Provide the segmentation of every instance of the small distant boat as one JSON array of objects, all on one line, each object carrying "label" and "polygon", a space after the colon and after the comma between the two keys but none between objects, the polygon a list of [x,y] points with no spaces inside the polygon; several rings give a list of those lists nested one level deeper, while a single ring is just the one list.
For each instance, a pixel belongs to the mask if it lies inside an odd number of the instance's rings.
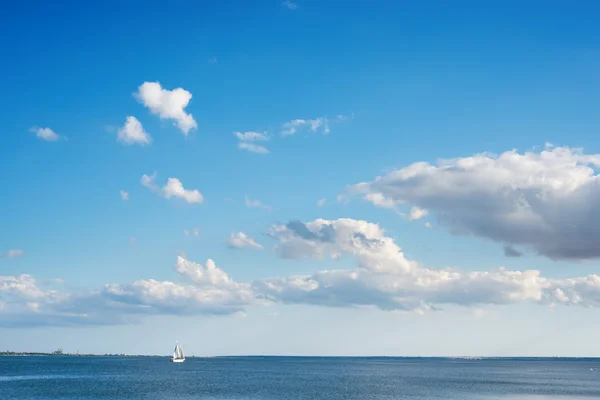
[{"label": "small distant boat", "polygon": [[185,360],[185,356],[182,348],[178,342],[177,342],[174,350],[173,355],[170,361],[173,362],[184,362]]}]

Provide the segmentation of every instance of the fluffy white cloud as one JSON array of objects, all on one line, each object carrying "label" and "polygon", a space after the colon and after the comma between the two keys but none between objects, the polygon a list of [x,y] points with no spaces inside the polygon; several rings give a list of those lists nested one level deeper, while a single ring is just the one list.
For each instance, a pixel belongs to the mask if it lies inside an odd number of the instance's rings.
[{"label": "fluffy white cloud", "polygon": [[259,249],[263,249],[263,246],[258,243],[252,238],[248,236],[242,232],[238,232],[236,233],[232,233],[227,240],[228,247],[233,248],[245,248],[247,247]]},{"label": "fluffy white cloud", "polygon": [[278,240],[277,250],[283,258],[299,259],[306,258],[320,259],[327,257],[338,259],[340,253],[351,254],[355,256],[360,268],[377,272],[400,273],[406,273],[414,270],[418,267],[416,262],[407,260],[400,249],[391,238],[384,235],[384,231],[377,224],[345,218],[332,221],[320,219],[306,223],[298,221],[292,221],[285,225],[276,225],[270,228],[269,235]]},{"label": "fluffy white cloud", "polygon": [[123,127],[118,130],[117,139],[120,142],[127,145],[131,145],[135,144],[146,145],[150,144],[152,140],[149,134],[144,130],[142,125],[139,120],[132,116],[128,116],[125,123]]},{"label": "fluffy white cloud", "polygon": [[250,142],[261,141],[266,141],[269,139],[267,135],[263,133],[253,132],[234,132],[234,134],[239,140],[238,144],[238,148],[244,150],[260,154],[267,154],[270,152],[266,147],[252,143]]},{"label": "fluffy white cloud", "polygon": [[199,204],[203,202],[204,198],[202,194],[197,190],[186,190],[180,180],[176,178],[168,178],[166,185],[161,189],[155,184],[156,172],[151,176],[144,174],[141,179],[141,184],[146,187],[154,191],[160,191],[161,195],[167,198],[175,197],[180,198],[189,203],[195,203]]},{"label": "fluffy white cloud", "polygon": [[181,182],[176,178],[168,178],[167,183],[163,188],[163,193],[166,198],[177,197],[182,199],[189,203],[202,203],[204,199],[202,194],[197,190],[186,190]]},{"label": "fluffy white cloud", "polygon": [[387,310],[421,311],[438,310],[448,304],[466,306],[473,306],[489,304],[508,304],[527,301],[543,304],[564,304],[596,307],[600,305],[600,277],[596,275],[580,278],[557,280],[544,278],[538,270],[509,271],[502,268],[492,271],[476,271],[466,272],[453,268],[435,270],[423,268],[413,261],[406,259],[396,244],[375,224],[348,219],[342,219],[334,221],[316,220],[308,223],[296,222],[271,227],[270,235],[278,240],[281,256],[289,258],[321,258],[338,252],[354,255],[358,268],[347,270],[321,271],[311,275],[259,280],[253,283],[256,293],[260,293],[267,299],[284,303],[315,304],[340,307],[355,306],[372,306]]},{"label": "fluffy white cloud", "polygon": [[251,208],[262,208],[266,209],[270,211],[273,210],[271,206],[265,204],[258,200],[250,200],[246,195],[245,199],[245,203],[246,207]]},{"label": "fluffy white cloud", "polygon": [[178,256],[174,269],[187,283],[146,279],[127,284],[110,284],[98,291],[70,293],[48,288],[49,283],[38,282],[30,275],[0,276],[0,327],[17,327],[31,325],[115,324],[129,323],[144,315],[236,314],[248,307],[274,303],[293,304],[309,304],[333,307],[373,307],[385,310],[418,312],[439,311],[450,304],[478,309],[487,305],[505,305],[525,302],[549,305],[600,307],[600,275],[562,279],[548,279],[536,270],[512,271],[501,268],[489,271],[462,271],[456,268],[428,269],[405,257],[398,245],[376,224],[350,219],[327,220],[319,219],[305,223],[297,221],[270,227],[269,236],[276,240],[279,252],[285,258],[316,258],[331,257],[343,264],[352,258],[354,265],[347,269],[325,270],[306,275],[260,279],[249,282],[236,282],[210,259],[203,265]]},{"label": "fluffy white cloud", "polygon": [[148,108],[153,114],[157,115],[162,119],[169,119],[174,120],[178,128],[187,136],[190,130],[197,128],[197,124],[192,115],[184,111],[192,97],[190,92],[182,88],[178,88],[171,90],[164,89],[159,82],[145,82],[138,87],[138,92],[133,95]]},{"label": "fluffy white cloud", "polygon": [[469,157],[438,161],[435,165],[425,162],[418,162],[375,179],[352,186],[346,191],[345,196],[360,196],[378,206],[389,207],[404,205],[426,209],[435,216],[440,226],[445,227],[455,234],[475,235],[499,242],[520,254],[520,249],[530,250],[554,259],[588,259],[600,257],[600,213],[594,205],[600,201],[600,187],[598,171],[600,164],[600,154],[586,154],[580,149],[548,146],[543,151],[519,153],[515,150],[505,152],[497,156],[485,153]]},{"label": "fluffy white cloud", "polygon": [[49,289],[29,275],[0,277],[0,327],[18,327],[32,325],[117,324],[129,323],[144,315],[236,314],[248,307],[273,303],[294,304],[309,304],[333,307],[374,307],[384,310],[419,312],[442,310],[446,305],[456,305],[478,309],[486,305],[503,305],[524,302],[553,305],[600,307],[600,275],[566,279],[547,279],[538,270],[512,271],[501,268],[491,271],[462,271],[453,267],[436,270],[424,268],[406,258],[391,238],[387,237],[379,226],[363,221],[341,219],[332,221],[317,220],[306,223],[298,222],[273,226],[270,231],[271,237],[277,240],[283,256],[296,258],[329,256],[337,259],[342,254],[352,256],[356,265],[350,269],[326,270],[307,275],[260,279],[245,283],[235,281],[209,259],[204,266],[179,255],[174,269],[187,283],[146,279],[127,284],[108,284],[102,290],[83,293],[67,293]]},{"label": "fluffy white cloud", "polygon": [[121,190],[120,193],[120,195],[123,201],[125,201],[129,200],[129,193],[125,191]]},{"label": "fluffy white cloud", "polygon": [[210,314],[233,314],[241,312],[247,306],[265,302],[253,293],[250,284],[233,282],[226,273],[218,268],[212,260],[208,260],[205,267],[178,256],[175,270],[190,283],[183,284],[167,281],[139,280],[129,284],[107,284],[102,290],[83,293],[66,293],[46,288],[44,283],[39,282],[29,275],[11,276],[0,276],[0,327],[18,327],[44,325],[80,325],[119,324],[137,322],[140,316],[164,314],[175,315]]},{"label": "fluffy white cloud", "polygon": [[30,128],[30,132],[36,133],[36,137],[42,140],[49,141],[57,141],[62,137],[56,133],[51,129],[47,127],[45,128],[37,127],[34,127]]}]

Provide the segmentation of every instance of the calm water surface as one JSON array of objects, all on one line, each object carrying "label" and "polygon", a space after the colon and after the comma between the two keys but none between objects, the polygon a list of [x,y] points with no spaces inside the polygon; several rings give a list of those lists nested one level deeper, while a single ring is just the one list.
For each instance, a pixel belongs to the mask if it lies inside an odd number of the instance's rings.
[{"label": "calm water surface", "polygon": [[164,399],[275,400],[286,399],[295,400],[314,399],[335,400],[432,399],[530,400],[585,399],[600,398],[600,359],[572,360],[511,359],[493,360],[406,359],[398,358],[373,359],[357,358],[214,358],[210,359],[192,358],[183,363],[169,363],[168,358],[150,357],[0,357],[0,399],[46,400],[51,399]]}]

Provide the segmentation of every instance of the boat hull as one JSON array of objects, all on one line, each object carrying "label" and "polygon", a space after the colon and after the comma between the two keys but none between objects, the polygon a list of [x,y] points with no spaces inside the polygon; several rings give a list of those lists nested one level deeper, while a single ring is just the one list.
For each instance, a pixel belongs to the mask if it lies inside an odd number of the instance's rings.
[{"label": "boat hull", "polygon": [[180,363],[185,361],[185,359],[177,359],[171,358],[170,362],[171,360],[171,362]]}]

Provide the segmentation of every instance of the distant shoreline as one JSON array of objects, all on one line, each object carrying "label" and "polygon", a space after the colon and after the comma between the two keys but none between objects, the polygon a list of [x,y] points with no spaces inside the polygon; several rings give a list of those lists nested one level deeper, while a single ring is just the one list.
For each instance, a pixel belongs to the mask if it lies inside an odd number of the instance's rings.
[{"label": "distant shoreline", "polygon": [[[595,357],[591,356],[587,357],[553,356],[534,357],[524,356],[312,356],[290,355],[236,355],[214,356],[193,356],[185,356],[190,359],[199,358],[218,358],[222,359],[226,358],[243,359],[281,359],[285,358],[308,359],[363,359],[382,360],[386,359],[409,360],[470,360],[474,361],[479,360],[515,360],[522,361],[526,360],[537,361],[559,360],[566,361],[583,361],[587,360],[594,361],[600,361],[600,357]],[[18,352],[6,351],[0,353],[0,357],[126,357],[147,358],[151,357],[158,358],[166,358],[170,355],[105,354],[64,353],[54,352],[50,353],[44,352]]]}]

